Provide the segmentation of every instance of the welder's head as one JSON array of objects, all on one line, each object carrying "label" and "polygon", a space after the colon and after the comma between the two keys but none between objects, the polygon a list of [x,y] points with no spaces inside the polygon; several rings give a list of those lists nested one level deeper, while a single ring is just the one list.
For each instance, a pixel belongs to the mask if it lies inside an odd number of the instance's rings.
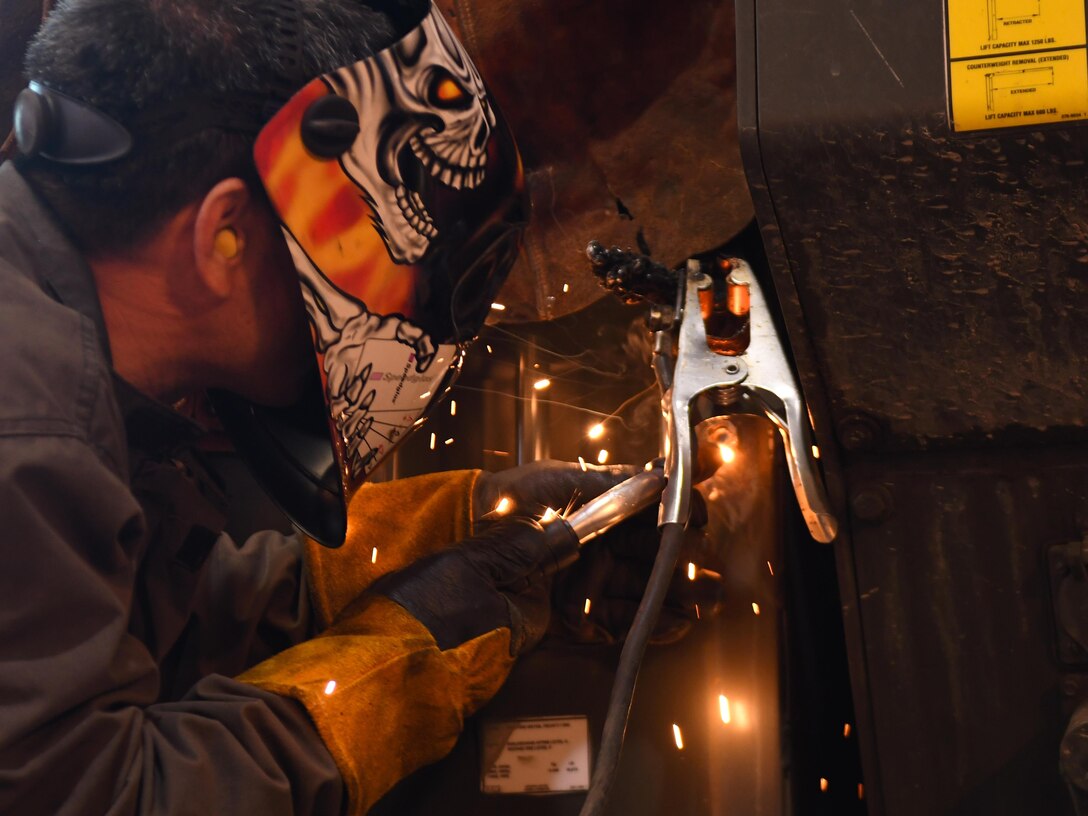
[{"label": "welder's head", "polygon": [[113,253],[152,234],[177,210],[221,190],[223,179],[240,178],[268,212],[285,265],[300,282],[317,358],[311,392],[289,408],[263,408],[226,391],[214,395],[218,414],[271,493],[299,526],[322,542],[337,547],[345,535],[345,503],[363,480],[425,416],[450,385],[517,253],[523,213],[521,165],[511,136],[467,53],[429,0],[361,4],[358,0],[268,0],[161,2],[133,0],[73,0],[58,7],[28,52],[30,84],[16,110],[22,167],[87,253]]}]

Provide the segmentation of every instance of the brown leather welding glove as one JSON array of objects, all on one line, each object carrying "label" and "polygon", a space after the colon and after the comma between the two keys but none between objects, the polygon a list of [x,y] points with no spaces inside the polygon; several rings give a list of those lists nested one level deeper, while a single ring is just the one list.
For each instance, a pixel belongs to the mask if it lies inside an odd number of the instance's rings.
[{"label": "brown leather welding glove", "polygon": [[[553,590],[554,618],[552,631],[561,637],[587,643],[615,643],[625,639],[645,590],[660,543],[655,507],[615,527],[582,548],[580,559],[557,578]],[[674,642],[686,635],[699,620],[714,617],[724,600],[724,585],[715,553],[699,527],[690,524],[651,643],[662,644]]]},{"label": "brown leather welding glove", "polygon": [[345,784],[348,816],[362,816],[397,782],[420,767],[439,760],[453,748],[466,720],[498,691],[513,665],[510,629],[499,627],[454,648],[441,650],[426,627],[402,606],[383,596],[366,593],[344,610],[339,619],[319,636],[288,649],[248,670],[239,680],[297,701],[305,708],[338,767]]},{"label": "brown leather welding glove", "polygon": [[332,549],[308,541],[306,557],[308,583],[320,630],[329,626],[341,611],[382,575],[402,569],[409,564],[471,535],[472,500],[474,487],[481,471],[463,470],[436,473],[379,483],[368,483],[361,486],[348,506],[348,529],[343,547]]},{"label": "brown leather welding glove", "polygon": [[342,612],[338,620],[319,636],[289,649],[249,670],[238,679],[299,701],[308,712],[345,779],[351,814],[362,814],[401,778],[423,765],[440,759],[454,746],[465,719],[491,697],[506,678],[515,656],[539,641],[548,625],[550,572],[578,546],[566,525],[509,519],[490,525],[480,534],[382,578]]},{"label": "brown leather welding glove", "polygon": [[551,460],[545,460],[496,472],[482,472],[475,483],[473,498],[473,525],[493,519],[500,515],[496,508],[502,498],[509,501],[502,511],[506,513],[539,518],[548,508],[560,512],[576,508],[638,472],[640,468],[627,465],[605,466],[589,465]]},{"label": "brown leather welding glove", "polygon": [[560,523],[542,525],[534,520],[514,517],[488,524],[476,535],[447,550],[433,554],[375,582],[369,592],[391,598],[427,627],[441,649],[453,648],[493,630],[506,627],[511,633],[511,654],[518,655],[537,644],[546,631],[550,616],[549,592],[552,575],[578,551],[578,541],[568,525]]}]

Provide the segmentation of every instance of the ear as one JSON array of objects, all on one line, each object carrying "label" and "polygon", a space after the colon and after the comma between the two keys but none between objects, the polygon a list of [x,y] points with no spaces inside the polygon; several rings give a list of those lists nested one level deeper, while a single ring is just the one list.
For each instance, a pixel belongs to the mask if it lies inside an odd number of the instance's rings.
[{"label": "ear", "polygon": [[240,178],[229,178],[217,183],[205,196],[198,208],[194,225],[194,252],[198,274],[207,290],[220,298],[227,298],[236,286],[240,285],[247,241],[246,226],[250,222],[248,216],[253,206],[252,197],[245,183]]}]

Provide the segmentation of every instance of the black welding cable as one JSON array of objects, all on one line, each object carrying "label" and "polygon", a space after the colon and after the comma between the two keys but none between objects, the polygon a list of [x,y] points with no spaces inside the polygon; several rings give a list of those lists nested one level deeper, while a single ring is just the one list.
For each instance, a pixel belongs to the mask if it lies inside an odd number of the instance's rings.
[{"label": "black welding cable", "polygon": [[601,816],[614,780],[632,703],[640,664],[650,637],[657,622],[664,599],[672,579],[683,539],[684,525],[677,523],[668,523],[662,526],[661,544],[647,586],[622,650],[613,685],[601,742],[589,792],[579,816]]}]

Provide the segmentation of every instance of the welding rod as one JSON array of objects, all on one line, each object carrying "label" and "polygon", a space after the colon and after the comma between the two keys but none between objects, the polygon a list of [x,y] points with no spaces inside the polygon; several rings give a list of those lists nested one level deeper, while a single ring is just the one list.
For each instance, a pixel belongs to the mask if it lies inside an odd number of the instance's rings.
[{"label": "welding rod", "polygon": [[546,523],[547,534],[545,541],[553,556],[538,568],[545,576],[553,574],[578,560],[581,546],[621,522],[660,500],[666,481],[662,468],[657,467],[641,472],[601,494],[570,514]]}]

